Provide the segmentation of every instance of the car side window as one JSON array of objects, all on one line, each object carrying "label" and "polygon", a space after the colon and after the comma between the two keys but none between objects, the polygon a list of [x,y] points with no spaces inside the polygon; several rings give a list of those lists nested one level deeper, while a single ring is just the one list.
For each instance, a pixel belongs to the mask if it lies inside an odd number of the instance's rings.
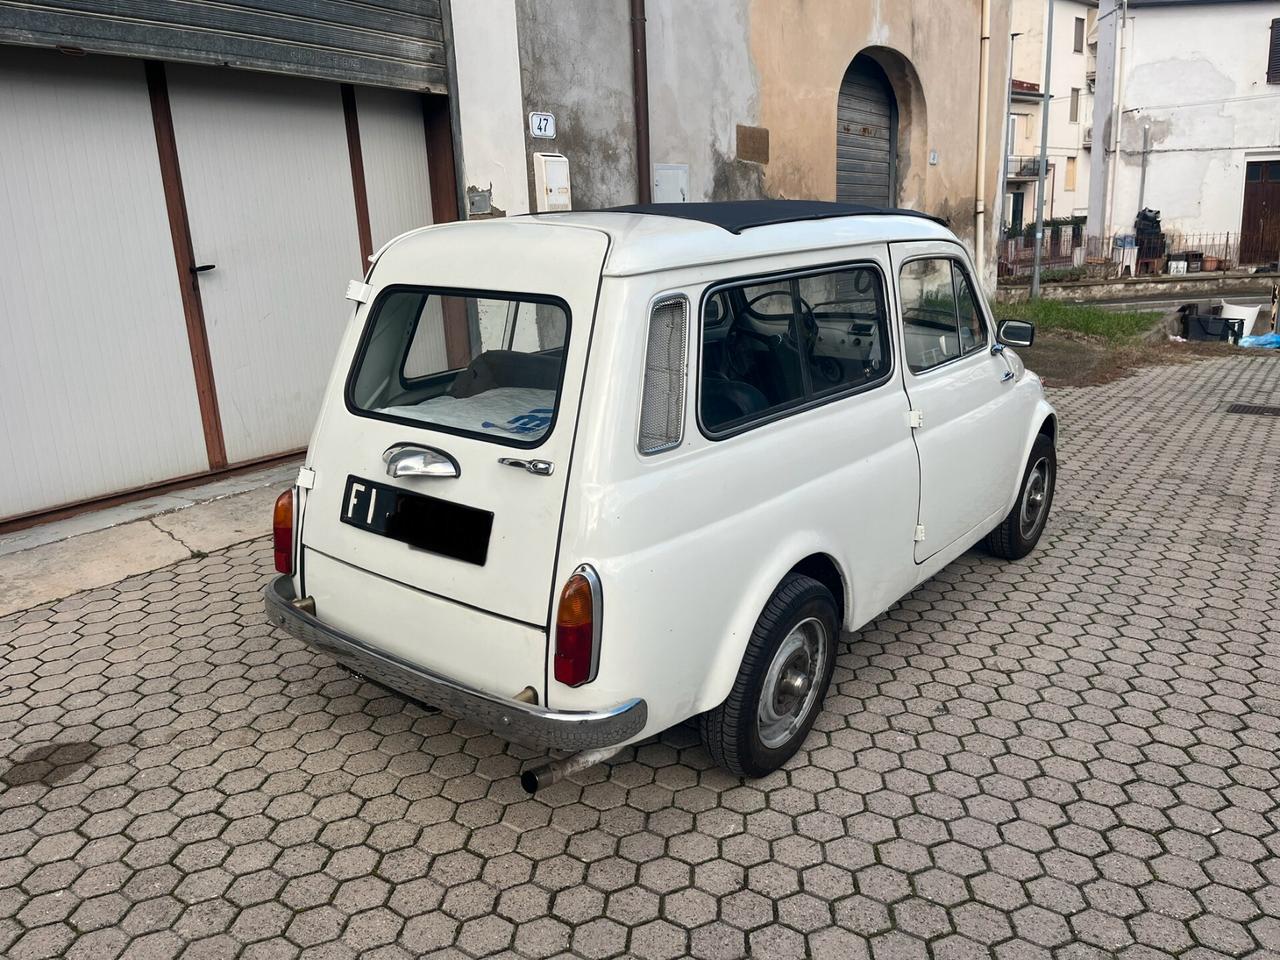
[{"label": "car side window", "polygon": [[987,345],[987,333],[982,311],[977,296],[970,283],[967,275],[957,262],[952,261],[952,268],[955,281],[961,348],[965,355],[981,350]]},{"label": "car side window", "polygon": [[901,270],[900,282],[906,361],[912,373],[919,373],[961,356],[956,316],[955,292],[949,259],[923,259],[908,262]]},{"label": "car side window", "polygon": [[796,276],[751,281],[719,288],[704,300],[701,349],[700,418],[705,430],[721,434],[784,410],[884,380],[891,366],[887,313],[883,279],[877,269],[868,265],[824,270]]},{"label": "car side window", "polygon": [[987,334],[982,312],[967,275],[958,262],[949,258],[932,258],[909,261],[900,272],[900,285],[906,359],[912,373],[919,373],[984,348],[987,342]]}]

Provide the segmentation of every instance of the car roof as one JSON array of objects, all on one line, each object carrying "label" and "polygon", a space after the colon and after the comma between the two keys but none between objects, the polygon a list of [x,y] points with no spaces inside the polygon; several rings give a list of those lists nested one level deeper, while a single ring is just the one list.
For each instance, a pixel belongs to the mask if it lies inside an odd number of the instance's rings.
[{"label": "car roof", "polygon": [[535,214],[512,218],[513,222],[567,225],[597,229],[610,235],[610,249],[604,270],[605,275],[624,276],[798,252],[902,240],[955,240],[954,234],[939,220],[922,213],[816,201],[738,201],[702,203],[640,205],[596,211]]},{"label": "car roof", "polygon": [[451,233],[455,241],[469,237],[483,246],[486,235],[521,227],[589,229],[609,237],[609,250],[602,272],[608,276],[628,276],[796,253],[896,241],[939,240],[957,242],[954,234],[939,220],[914,211],[887,210],[818,201],[739,201],[679,204],[654,204],[605,210],[544,213],[442,224],[413,230],[385,245],[430,243],[443,232]]}]

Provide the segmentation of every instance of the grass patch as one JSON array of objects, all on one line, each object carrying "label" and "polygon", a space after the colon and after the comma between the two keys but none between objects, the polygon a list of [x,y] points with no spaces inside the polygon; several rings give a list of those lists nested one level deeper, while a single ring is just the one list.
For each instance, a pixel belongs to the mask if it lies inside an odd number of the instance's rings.
[{"label": "grass patch", "polygon": [[1102,337],[1111,341],[1122,341],[1141,333],[1153,326],[1162,316],[1161,312],[1145,311],[1113,311],[1086,304],[1076,304],[1047,300],[1016,303],[995,303],[994,310],[997,319],[1018,319],[1033,322],[1039,331],[1052,330],[1064,330]]}]

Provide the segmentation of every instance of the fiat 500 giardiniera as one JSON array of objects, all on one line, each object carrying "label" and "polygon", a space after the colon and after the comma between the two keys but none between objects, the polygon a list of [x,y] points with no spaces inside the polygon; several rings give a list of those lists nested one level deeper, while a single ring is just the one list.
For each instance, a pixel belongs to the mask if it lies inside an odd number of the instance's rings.
[{"label": "fiat 500 giardiniera", "polygon": [[298,482],[275,506],[275,579],[264,593],[271,620],[366,677],[555,756],[522,773],[530,791],[694,716],[711,757],[738,775],[763,776],[793,756],[813,724],[831,680],[841,631],[858,629],[976,543],[1006,559],[1029,554],[1042,534],[1054,492],[1056,418],[1038,379],[1009,347],[1031,345],[1033,328],[1015,320],[995,325],[964,247],[943,224],[920,214],[798,200],[654,205],[431,226],[392,240],[347,295],[356,302]]}]

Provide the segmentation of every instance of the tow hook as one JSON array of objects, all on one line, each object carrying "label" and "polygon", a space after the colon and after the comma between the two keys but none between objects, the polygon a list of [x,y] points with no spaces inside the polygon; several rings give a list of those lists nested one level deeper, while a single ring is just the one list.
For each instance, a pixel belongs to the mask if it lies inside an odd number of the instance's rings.
[{"label": "tow hook", "polygon": [[622,746],[611,746],[594,750],[584,751],[559,759],[549,761],[521,772],[520,779],[521,787],[532,796],[540,789],[548,787],[573,774],[609,759],[621,750]]}]

